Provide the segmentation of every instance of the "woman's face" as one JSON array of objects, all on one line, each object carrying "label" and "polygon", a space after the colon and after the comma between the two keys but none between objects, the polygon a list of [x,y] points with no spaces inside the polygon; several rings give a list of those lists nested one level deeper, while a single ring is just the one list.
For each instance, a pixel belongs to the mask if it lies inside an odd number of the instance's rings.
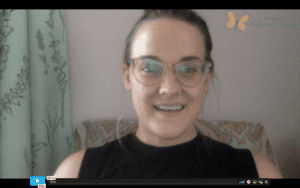
[{"label": "woman's face", "polygon": [[[177,145],[192,140],[197,134],[194,123],[198,116],[203,106],[203,98],[209,91],[209,84],[212,78],[207,75],[208,81],[205,86],[203,79],[199,84],[194,87],[190,88],[184,86],[179,83],[174,76],[174,72],[166,70],[164,79],[159,84],[151,86],[146,86],[136,80],[132,73],[132,67],[127,70],[127,66],[123,65],[122,72],[124,80],[125,88],[132,93],[132,102],[139,118],[139,123],[136,135],[140,140],[147,144],[159,147]],[[201,34],[195,27],[184,22],[170,19],[161,19],[144,23],[137,32],[132,43],[131,58],[136,58],[147,55],[158,56],[163,64],[175,64],[179,62],[181,58],[188,56],[195,56],[199,58],[203,61],[205,60],[205,44]],[[184,109],[175,113],[157,110],[154,105],[164,104],[185,105]]]}]

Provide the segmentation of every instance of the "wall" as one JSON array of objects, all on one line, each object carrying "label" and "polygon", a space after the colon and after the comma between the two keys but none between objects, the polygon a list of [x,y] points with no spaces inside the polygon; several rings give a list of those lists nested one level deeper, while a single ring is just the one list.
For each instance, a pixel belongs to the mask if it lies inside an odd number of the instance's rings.
[{"label": "wall", "polygon": [[[222,90],[218,93],[220,108],[219,112],[216,95],[211,92],[208,96],[204,113],[204,118],[209,119],[240,120],[262,123],[270,140],[274,154],[277,159],[284,177],[300,177],[299,141],[300,131],[300,109],[299,90],[300,56],[300,24],[299,20],[300,10],[230,10],[238,17],[248,14],[250,19],[245,23],[246,28],[245,32],[238,29],[225,27],[228,20],[227,14],[229,10],[197,10],[207,23],[210,30],[213,42],[212,56],[215,63],[215,70],[219,80],[214,80],[217,88]],[[124,42],[132,27],[141,14],[143,10],[65,10],[69,47],[69,64],[71,77],[72,109],[73,123],[75,127],[85,120],[118,118],[120,109],[124,108],[125,118],[138,118],[131,102],[125,104],[124,100],[131,100],[130,96],[124,95],[123,82],[120,70],[124,53]]]}]

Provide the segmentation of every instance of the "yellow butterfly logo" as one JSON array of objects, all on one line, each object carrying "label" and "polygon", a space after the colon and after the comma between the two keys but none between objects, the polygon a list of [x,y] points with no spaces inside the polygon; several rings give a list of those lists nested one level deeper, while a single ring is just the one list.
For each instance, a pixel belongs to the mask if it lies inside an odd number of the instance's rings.
[{"label": "yellow butterfly logo", "polygon": [[[236,30],[237,26],[241,31],[245,32],[245,27],[246,29],[245,22],[247,22],[249,19],[249,15],[245,15],[239,19],[237,18],[239,17],[235,17],[235,16],[230,10],[227,15],[228,15],[229,20],[226,24],[227,29],[228,28],[233,28],[234,26]],[[236,20],[239,20],[239,22],[236,22]]]}]

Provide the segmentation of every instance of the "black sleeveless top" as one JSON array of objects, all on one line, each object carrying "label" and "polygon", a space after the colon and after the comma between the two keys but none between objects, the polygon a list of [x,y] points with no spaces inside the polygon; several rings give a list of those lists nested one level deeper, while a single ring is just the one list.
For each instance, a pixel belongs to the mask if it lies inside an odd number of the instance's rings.
[{"label": "black sleeveless top", "polygon": [[246,149],[236,149],[229,145],[214,140],[199,133],[194,139],[188,142],[173,146],[163,147],[158,147],[152,146],[140,141],[134,133],[122,137],[122,144],[126,150],[120,145],[118,139],[99,147],[89,148],[86,151],[82,161],[78,176],[79,179],[125,179],[144,178],[142,179],[153,178],[240,178],[259,178],[255,163],[250,150]]}]

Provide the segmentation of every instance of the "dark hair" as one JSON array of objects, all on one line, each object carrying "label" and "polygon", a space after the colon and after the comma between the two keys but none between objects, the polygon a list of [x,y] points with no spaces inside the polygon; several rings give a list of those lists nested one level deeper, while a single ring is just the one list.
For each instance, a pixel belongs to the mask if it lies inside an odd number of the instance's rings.
[{"label": "dark hair", "polygon": [[[168,10],[162,9],[164,10],[144,10],[144,15],[136,22],[128,36],[125,42],[125,48],[124,61],[121,65],[126,64],[129,69],[130,64],[129,62],[131,55],[132,41],[140,26],[146,22],[148,22],[162,18],[176,19],[177,20],[183,21],[192,25],[196,27],[202,35],[205,43],[206,52],[205,53],[205,60],[211,62],[212,66],[210,66],[209,71],[208,73],[212,75],[213,77],[215,76],[214,71],[214,63],[211,56],[212,46],[212,41],[210,33],[206,23],[197,13],[191,10],[177,10],[179,9],[172,10]],[[118,134],[119,132],[119,125],[120,119],[117,125],[117,137],[122,147]]]}]

